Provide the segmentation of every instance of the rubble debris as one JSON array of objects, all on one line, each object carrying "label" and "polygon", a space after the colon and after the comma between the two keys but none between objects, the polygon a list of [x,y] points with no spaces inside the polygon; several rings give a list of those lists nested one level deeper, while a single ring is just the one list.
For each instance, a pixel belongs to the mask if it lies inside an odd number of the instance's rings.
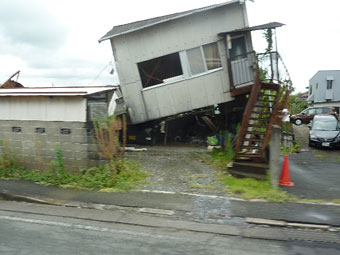
[{"label": "rubble debris", "polygon": [[125,151],[135,152],[146,151],[147,151],[147,148],[141,148],[129,147],[125,147]]},{"label": "rubble debris", "polygon": [[6,81],[2,84],[0,84],[0,88],[6,89],[7,88],[23,88],[24,86],[20,83],[11,79],[15,77],[16,76],[17,76],[17,80],[18,79],[20,71],[15,72],[7,81]]}]

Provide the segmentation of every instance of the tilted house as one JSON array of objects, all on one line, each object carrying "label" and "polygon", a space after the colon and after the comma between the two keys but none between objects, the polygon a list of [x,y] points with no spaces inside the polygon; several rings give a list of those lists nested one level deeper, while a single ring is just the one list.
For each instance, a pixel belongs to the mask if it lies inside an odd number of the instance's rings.
[{"label": "tilted house", "polygon": [[80,169],[90,167],[98,164],[99,156],[98,158],[96,147],[92,133],[92,121],[99,119],[109,114],[110,104],[115,88],[111,86],[109,87],[64,87],[30,88],[0,89],[0,153],[11,153],[14,158],[25,166],[34,169],[47,169],[51,161],[56,159],[56,149],[57,143],[61,147],[66,169]]},{"label": "tilted house", "polygon": [[314,106],[330,106],[334,107],[338,114],[339,113],[340,107],[340,70],[323,70],[317,72],[309,81],[309,87],[308,102]]},{"label": "tilted house", "polygon": [[[258,82],[258,72],[257,57],[253,50],[251,35],[251,30],[272,29],[284,25],[279,23],[271,23],[259,26],[249,27],[246,9],[245,0],[234,0],[228,2],[197,9],[150,19],[114,27],[98,41],[110,40],[122,94],[122,100],[131,123],[136,124],[155,120],[159,120],[182,113],[194,111],[219,104],[225,113],[232,110],[227,103],[233,103],[241,96],[244,103],[245,94],[249,94],[254,84],[257,84],[254,96],[258,94],[262,85]],[[279,80],[278,71],[279,56],[275,51],[261,56],[262,62],[271,65],[265,74],[270,76],[262,89],[276,90],[273,96],[279,89],[281,85],[273,84],[273,80]],[[249,100],[250,104],[248,110],[243,119],[245,123],[250,121],[250,114],[254,107],[256,100]],[[271,98],[269,115],[278,108],[275,99]],[[261,150],[265,147],[268,140],[269,135],[266,142],[262,143]],[[247,131],[246,123],[241,130]],[[270,133],[270,129],[266,125],[264,128]],[[273,120],[266,124],[271,127]]]}]

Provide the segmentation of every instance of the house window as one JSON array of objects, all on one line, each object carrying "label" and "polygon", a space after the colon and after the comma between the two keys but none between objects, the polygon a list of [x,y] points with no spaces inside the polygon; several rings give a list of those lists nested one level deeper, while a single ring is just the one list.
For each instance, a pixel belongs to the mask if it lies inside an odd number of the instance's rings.
[{"label": "house window", "polygon": [[217,43],[212,43],[206,45],[191,49],[186,51],[188,59],[190,71],[190,75],[194,75],[202,73],[222,67],[222,66],[218,50]]},{"label": "house window", "polygon": [[138,63],[138,67],[142,83],[144,88],[152,86],[163,83],[167,79],[182,75],[183,73],[179,53],[174,53],[165,56]]},{"label": "house window", "polygon": [[318,83],[316,83],[316,89],[318,89]]},{"label": "house window", "polygon": [[205,59],[208,71],[209,70],[211,70],[216,69],[222,67],[222,66],[218,50],[217,43],[210,43],[212,44],[204,45],[203,47]]},{"label": "house window", "polygon": [[174,81],[190,77],[199,74],[205,73],[211,70],[217,69],[222,67],[222,65],[218,49],[217,42],[171,54],[139,63],[137,64],[142,83],[144,88],[160,84],[167,82]]},{"label": "house window", "polygon": [[312,87],[314,86],[310,85],[309,90],[309,95],[312,95],[313,89],[312,91]]},{"label": "house window", "polygon": [[187,54],[190,70],[192,75],[193,75],[205,72],[206,69],[202,53],[201,47],[200,47],[192,49],[188,50],[187,49]]},{"label": "house window", "polygon": [[229,51],[230,57],[233,58],[238,57],[242,57],[240,56],[246,54],[246,46],[245,37],[243,36],[241,37],[233,38],[231,42],[232,47]]},{"label": "house window", "polygon": [[332,88],[333,80],[327,80],[327,90],[331,90]]}]

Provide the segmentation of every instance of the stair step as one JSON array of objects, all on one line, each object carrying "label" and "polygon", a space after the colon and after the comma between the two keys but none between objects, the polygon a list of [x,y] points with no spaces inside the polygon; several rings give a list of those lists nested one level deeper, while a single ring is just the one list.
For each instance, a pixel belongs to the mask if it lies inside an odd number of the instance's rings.
[{"label": "stair step", "polygon": [[264,135],[267,133],[267,130],[264,131],[263,129],[265,128],[262,128],[262,130],[248,130],[248,129],[244,132],[247,133],[253,132],[257,132],[259,133],[255,133],[253,134]]},{"label": "stair step", "polygon": [[261,146],[241,146],[240,149],[261,149]]},{"label": "stair step", "polygon": [[266,108],[270,109],[274,107],[268,105],[267,106],[263,105],[254,105],[254,107],[261,108]]},{"label": "stair step", "polygon": [[267,90],[278,91],[280,88],[281,87],[280,84],[274,83],[268,83],[270,82],[266,83],[262,82],[261,85],[261,89],[263,90]]},{"label": "stair step", "polygon": [[276,95],[267,95],[269,94],[258,93],[257,96],[260,97],[269,97],[276,98]]},{"label": "stair step", "polygon": [[272,114],[269,110],[268,112],[266,111],[264,112],[252,111],[252,114],[263,114],[261,115],[268,114]]},{"label": "stair step", "polygon": [[272,100],[256,100],[259,102],[274,103],[276,101],[274,100],[275,101]]},{"label": "stair step", "polygon": [[262,142],[265,140],[263,139],[248,138],[244,138],[242,141],[257,142]]},{"label": "stair step", "polygon": [[236,177],[237,178],[251,178],[259,180],[264,180],[266,179],[266,175],[264,174],[260,174],[248,173],[240,171],[232,170],[231,172],[232,176]]},{"label": "stair step", "polygon": [[266,128],[267,130],[267,126],[265,125],[252,124],[248,124],[248,127],[262,128]]},{"label": "stair step", "polygon": [[271,114],[262,114],[252,113],[250,117],[250,118],[263,119],[269,119],[271,118]]},{"label": "stair step", "polygon": [[241,157],[256,158],[262,158],[262,154],[248,154],[242,153],[238,153],[237,152],[236,157]]},{"label": "stair step", "polygon": [[250,117],[250,120],[265,121],[269,121],[271,119],[269,118],[258,118]]},{"label": "stair step", "polygon": [[252,131],[245,131],[245,134],[249,134],[260,135],[266,135],[266,132]]}]

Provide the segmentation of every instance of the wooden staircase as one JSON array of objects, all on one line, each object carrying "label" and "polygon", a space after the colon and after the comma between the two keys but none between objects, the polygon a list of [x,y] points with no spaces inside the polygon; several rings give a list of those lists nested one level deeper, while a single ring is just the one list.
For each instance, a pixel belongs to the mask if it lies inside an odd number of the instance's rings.
[{"label": "wooden staircase", "polygon": [[263,161],[264,157],[264,153],[270,139],[271,131],[277,115],[279,107],[280,91],[280,85],[273,83],[264,83],[260,81],[258,77],[256,77],[254,84],[251,89],[251,92],[245,110],[240,130],[237,139],[235,150],[235,160],[249,160],[257,162]]}]

